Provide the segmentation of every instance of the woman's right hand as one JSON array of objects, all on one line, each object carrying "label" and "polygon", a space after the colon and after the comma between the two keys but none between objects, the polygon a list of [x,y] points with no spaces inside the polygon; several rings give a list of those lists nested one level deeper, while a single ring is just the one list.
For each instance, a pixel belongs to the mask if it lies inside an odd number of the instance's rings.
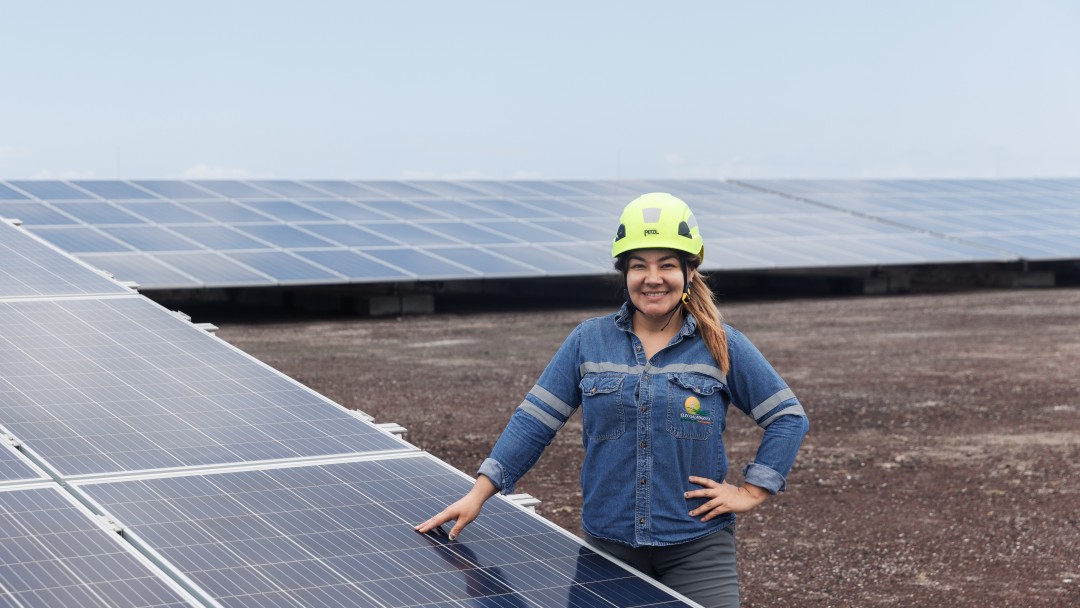
[{"label": "woman's right hand", "polygon": [[418,533],[425,533],[449,521],[454,520],[455,524],[447,536],[452,541],[457,538],[467,525],[477,518],[486,500],[498,493],[498,489],[487,476],[479,475],[472,489],[463,497],[447,507],[441,512],[414,528]]}]

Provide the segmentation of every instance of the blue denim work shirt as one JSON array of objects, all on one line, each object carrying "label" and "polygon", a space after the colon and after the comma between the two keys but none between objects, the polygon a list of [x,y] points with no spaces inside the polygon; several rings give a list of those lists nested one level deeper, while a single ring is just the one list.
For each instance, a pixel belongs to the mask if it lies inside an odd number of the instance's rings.
[{"label": "blue denim work shirt", "polygon": [[728,405],[734,405],[765,429],[754,460],[743,468],[744,480],[774,493],[782,491],[802,439],[809,427],[803,408],[781,377],[744,335],[727,325],[730,371],[723,375],[696,329],[696,320],[688,313],[681,329],[671,343],[646,360],[641,342],[631,329],[631,309],[625,305],[618,313],[585,321],[572,331],[516,411],[480,470],[506,495],[534,463],[575,410],[582,409],[585,456],[581,474],[583,494],[582,526],[592,536],[632,546],[681,544],[708,535],[734,523],[735,515],[729,513],[706,522],[687,514],[707,500],[684,498],[684,492],[701,488],[687,479],[692,475],[723,481],[729,468],[721,433],[725,430]]}]

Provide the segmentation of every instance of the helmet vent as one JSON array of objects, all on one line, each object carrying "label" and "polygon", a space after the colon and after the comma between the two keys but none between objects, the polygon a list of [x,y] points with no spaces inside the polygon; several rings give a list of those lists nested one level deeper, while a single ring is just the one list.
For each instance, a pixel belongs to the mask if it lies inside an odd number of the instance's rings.
[{"label": "helmet vent", "polygon": [[616,241],[623,239],[626,235],[626,228],[624,224],[620,224],[617,231],[615,238]]},{"label": "helmet vent", "polygon": [[644,223],[649,224],[654,224],[659,222],[662,214],[662,209],[657,207],[642,208],[642,218]]},{"label": "helmet vent", "polygon": [[678,234],[683,237],[692,238],[691,230],[686,221],[681,221],[678,227]]}]

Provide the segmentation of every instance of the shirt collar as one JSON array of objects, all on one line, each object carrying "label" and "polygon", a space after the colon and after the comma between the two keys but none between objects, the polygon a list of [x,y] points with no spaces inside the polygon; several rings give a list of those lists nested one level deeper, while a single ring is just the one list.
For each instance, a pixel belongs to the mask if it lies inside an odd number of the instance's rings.
[{"label": "shirt collar", "polygon": [[[615,323],[618,328],[628,333],[632,332],[632,317],[634,310],[629,302],[624,302],[622,306],[616,315],[615,319]],[[685,314],[683,326],[680,330],[679,335],[685,337],[692,335],[696,329],[696,320],[693,315],[684,309]]]}]

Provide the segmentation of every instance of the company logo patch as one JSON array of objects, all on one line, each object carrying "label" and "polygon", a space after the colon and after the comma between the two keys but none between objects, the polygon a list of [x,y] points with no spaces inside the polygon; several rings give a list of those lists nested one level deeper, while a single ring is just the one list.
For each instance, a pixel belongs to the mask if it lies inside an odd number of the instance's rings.
[{"label": "company logo patch", "polygon": [[683,422],[691,422],[701,424],[711,424],[710,414],[708,410],[702,410],[700,400],[694,396],[688,396],[684,402],[684,407],[685,413],[680,413],[679,419]]}]

